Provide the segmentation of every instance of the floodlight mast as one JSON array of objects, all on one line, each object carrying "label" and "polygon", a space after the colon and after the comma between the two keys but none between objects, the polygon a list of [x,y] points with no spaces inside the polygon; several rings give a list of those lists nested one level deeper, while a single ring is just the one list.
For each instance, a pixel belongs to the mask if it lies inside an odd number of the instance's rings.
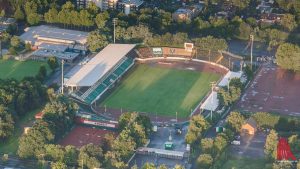
[{"label": "floodlight mast", "polygon": [[61,74],[61,79],[62,77],[61,82],[61,93],[64,94],[64,61],[62,58],[61,63],[62,67]]},{"label": "floodlight mast", "polygon": [[113,22],[114,30],[114,44],[115,42],[115,38],[116,32],[115,31],[115,27],[117,23],[117,18],[113,18]]},{"label": "floodlight mast", "polygon": [[250,37],[251,46],[250,50],[251,64],[251,71],[253,68],[253,47],[254,35],[251,34]]},{"label": "floodlight mast", "polygon": [[216,84],[216,82],[214,81],[209,83],[211,84],[211,102],[210,113],[211,121],[212,119],[212,112],[213,98],[213,91]]}]

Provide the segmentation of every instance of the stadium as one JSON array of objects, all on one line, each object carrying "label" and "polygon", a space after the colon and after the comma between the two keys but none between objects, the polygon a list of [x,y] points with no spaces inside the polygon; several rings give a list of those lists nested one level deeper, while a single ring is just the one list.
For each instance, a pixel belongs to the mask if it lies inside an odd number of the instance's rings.
[{"label": "stadium", "polygon": [[[148,114],[152,120],[161,121],[173,121],[178,122],[188,120],[190,116],[201,111],[205,102],[212,94],[211,82],[218,84],[229,71],[226,65],[216,64],[222,61],[227,65],[226,56],[210,56],[209,60],[194,58],[197,51],[193,50],[193,45],[187,46],[186,44],[184,48],[170,48],[166,47],[152,48],[138,48],[133,44],[110,44],[95,56],[83,64],[77,66],[65,78],[64,86],[70,91],[71,96],[83,104],[90,105],[95,112],[115,121],[123,112],[132,111]],[[231,64],[234,65],[234,60],[233,58]],[[213,106],[214,111],[218,106]],[[215,62],[211,61],[215,58]]]}]

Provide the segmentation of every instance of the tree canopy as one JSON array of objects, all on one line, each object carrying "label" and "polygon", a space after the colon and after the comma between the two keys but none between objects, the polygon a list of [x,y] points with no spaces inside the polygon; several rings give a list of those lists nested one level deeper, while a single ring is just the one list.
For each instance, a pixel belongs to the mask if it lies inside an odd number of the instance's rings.
[{"label": "tree canopy", "polygon": [[291,70],[294,71],[300,71],[300,47],[297,45],[296,45],[289,43],[282,43],[278,48],[276,54],[276,61],[279,66],[285,69]]}]

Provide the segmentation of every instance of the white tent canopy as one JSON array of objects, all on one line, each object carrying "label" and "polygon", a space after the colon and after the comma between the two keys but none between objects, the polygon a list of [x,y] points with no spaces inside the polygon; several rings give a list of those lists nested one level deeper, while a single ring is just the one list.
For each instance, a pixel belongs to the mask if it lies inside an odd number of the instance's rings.
[{"label": "white tent canopy", "polygon": [[240,72],[235,72],[229,71],[220,82],[218,85],[219,86],[227,86],[230,80],[230,79],[237,78],[241,78],[241,77],[243,73],[244,72],[238,71]]},{"label": "white tent canopy", "polygon": [[67,81],[65,83],[66,86],[80,86],[78,87],[87,86],[91,86],[97,82],[99,80],[111,69],[135,47],[135,45],[133,44],[110,44],[107,46],[95,56],[87,63],[84,65]]},{"label": "white tent canopy", "polygon": [[[217,92],[213,91],[201,106],[201,109],[210,110],[215,111],[217,108],[219,104],[219,99],[217,97]],[[227,86],[230,80],[230,79],[235,78],[241,78],[242,74],[242,72],[235,72],[229,71],[218,84],[218,86],[222,87],[223,86]]]}]

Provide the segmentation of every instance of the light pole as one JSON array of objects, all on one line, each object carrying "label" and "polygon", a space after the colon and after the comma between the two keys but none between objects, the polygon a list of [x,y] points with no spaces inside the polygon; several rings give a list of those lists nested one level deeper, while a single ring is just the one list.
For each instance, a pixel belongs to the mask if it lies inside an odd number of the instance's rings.
[{"label": "light pole", "polygon": [[251,34],[250,36],[250,40],[251,46],[250,50],[251,64],[251,71],[253,67],[253,47],[254,35]]},{"label": "light pole", "polygon": [[113,18],[113,22],[114,30],[114,44],[115,42],[115,27],[117,23],[117,18]]},{"label": "light pole", "polygon": [[2,57],[2,33],[0,33],[0,60]]},{"label": "light pole", "polygon": [[210,111],[211,109],[210,115],[212,121],[212,112],[213,98],[213,90],[215,86],[216,82],[212,81],[214,82],[210,82],[211,86],[211,104]]},{"label": "light pole", "polygon": [[62,67],[61,74],[61,93],[64,94],[64,61],[62,58],[61,63]]},{"label": "light pole", "polygon": [[229,76],[228,81],[227,87],[228,89],[228,93],[230,88],[230,83],[231,79]]}]

